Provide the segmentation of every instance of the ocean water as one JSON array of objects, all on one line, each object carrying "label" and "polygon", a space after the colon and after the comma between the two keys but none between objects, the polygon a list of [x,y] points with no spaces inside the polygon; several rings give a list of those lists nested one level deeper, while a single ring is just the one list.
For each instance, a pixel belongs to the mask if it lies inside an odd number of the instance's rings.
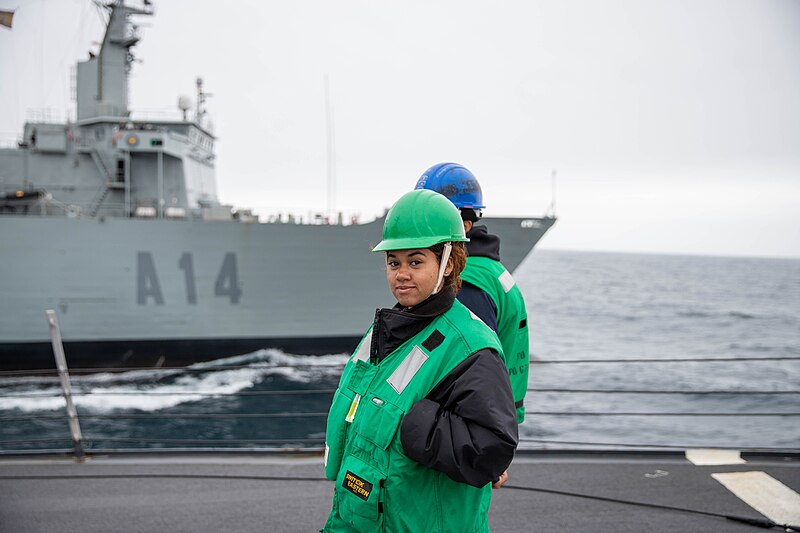
[{"label": "ocean water", "polygon": [[[800,260],[595,253],[535,250],[514,274],[528,305],[532,356],[526,419],[520,428],[521,447],[549,449],[591,447],[670,447],[799,448],[800,437]],[[72,377],[83,436],[93,448],[180,447],[319,447],[324,437],[325,417],[332,393],[348,354],[317,356],[262,350],[250,354],[196,365],[182,370],[143,370]],[[0,376],[0,449],[57,449],[71,446],[63,401],[56,378]]]}]

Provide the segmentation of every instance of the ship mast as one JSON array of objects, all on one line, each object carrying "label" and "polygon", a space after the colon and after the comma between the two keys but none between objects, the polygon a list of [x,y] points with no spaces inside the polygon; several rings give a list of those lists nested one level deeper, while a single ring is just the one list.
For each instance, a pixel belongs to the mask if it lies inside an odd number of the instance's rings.
[{"label": "ship mast", "polygon": [[128,75],[132,64],[135,59],[131,50],[139,41],[136,27],[129,20],[130,15],[153,15],[154,11],[149,1],[145,1],[142,8],[127,6],[123,0],[119,0],[106,4],[97,4],[109,10],[110,14],[100,51],[96,56],[92,55],[89,60],[79,63],[77,70],[77,117],[79,121],[103,116],[110,117],[128,117]]},{"label": "ship mast", "polygon": [[335,163],[336,158],[335,151],[335,138],[334,133],[335,129],[333,109],[330,97],[329,82],[327,72],[324,77],[326,110],[327,156],[327,205],[328,219],[329,223],[334,223],[335,217],[335,202],[336,170]]},{"label": "ship mast", "polygon": [[551,173],[551,202],[549,207],[546,213],[546,217],[547,216],[555,217],[556,195],[556,182],[557,170],[553,169]]}]

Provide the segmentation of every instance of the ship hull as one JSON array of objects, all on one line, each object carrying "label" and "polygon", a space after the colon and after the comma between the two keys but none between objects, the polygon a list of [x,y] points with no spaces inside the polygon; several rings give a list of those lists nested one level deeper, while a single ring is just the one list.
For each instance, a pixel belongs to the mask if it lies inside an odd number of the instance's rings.
[{"label": "ship hull", "polygon": [[[394,304],[385,284],[382,255],[369,252],[381,235],[382,219],[359,225],[252,224],[195,220],[79,219],[59,217],[3,216],[0,220],[0,369],[53,368],[52,350],[45,309],[56,310],[68,361],[71,367],[180,365],[273,347],[304,354],[349,352],[369,325],[376,308]],[[548,229],[555,219],[486,219],[491,232],[501,235],[504,260],[512,272]]]}]

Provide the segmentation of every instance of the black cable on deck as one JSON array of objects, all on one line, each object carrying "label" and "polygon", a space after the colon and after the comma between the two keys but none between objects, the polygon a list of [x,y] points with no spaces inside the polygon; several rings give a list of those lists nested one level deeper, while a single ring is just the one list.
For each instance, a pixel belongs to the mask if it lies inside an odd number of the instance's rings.
[{"label": "black cable on deck", "polygon": [[528,487],[509,485],[504,485],[503,488],[526,491],[537,492],[595,500],[663,510],[668,510],[708,516],[721,518],[746,524],[765,529],[769,529],[777,527],[790,531],[800,531],[800,526],[778,524],[768,519],[755,517],[746,517],[693,509],[620,499],[579,493],[534,487]]},{"label": "black cable on deck", "polygon": [[[505,484],[503,489],[537,492],[614,503],[694,514],[726,519],[765,529],[769,529],[777,527],[790,531],[800,531],[800,526],[778,524],[768,519],[725,514],[708,511],[607,497],[580,493],[535,487],[516,486]],[[15,480],[108,479],[151,479],[155,478],[172,479],[211,479],[234,480],[283,481],[296,481],[327,482],[331,480],[320,477],[296,476],[254,476],[232,475],[180,474],[86,474],[82,475],[0,475],[0,479]]]}]

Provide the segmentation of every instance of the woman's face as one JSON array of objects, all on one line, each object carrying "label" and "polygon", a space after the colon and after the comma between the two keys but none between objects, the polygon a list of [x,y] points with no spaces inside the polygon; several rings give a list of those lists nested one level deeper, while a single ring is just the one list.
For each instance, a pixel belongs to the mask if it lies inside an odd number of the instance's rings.
[{"label": "woman's face", "polygon": [[[411,307],[423,301],[432,294],[437,282],[439,268],[439,264],[435,254],[430,249],[391,250],[386,254],[387,270],[387,280],[390,290],[400,305],[404,307]],[[445,277],[453,270],[449,260],[445,273]]]}]

